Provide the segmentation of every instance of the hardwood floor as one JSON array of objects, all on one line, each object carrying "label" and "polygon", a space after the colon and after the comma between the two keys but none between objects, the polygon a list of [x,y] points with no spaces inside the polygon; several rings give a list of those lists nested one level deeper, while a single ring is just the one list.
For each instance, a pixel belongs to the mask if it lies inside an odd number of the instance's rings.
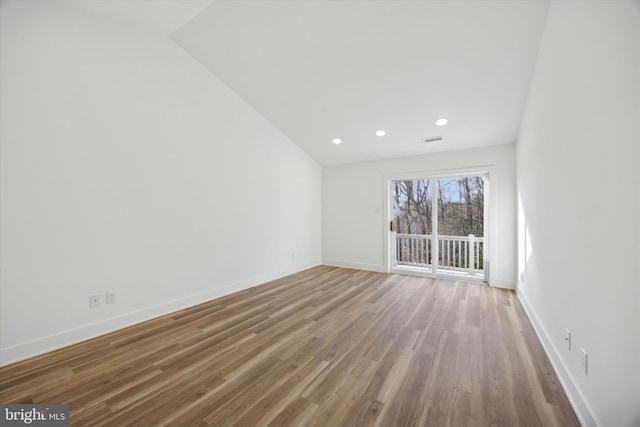
[{"label": "hardwood floor", "polygon": [[71,411],[71,425],[218,426],[505,426],[576,426],[580,425],[514,292],[476,284],[377,273],[321,266],[51,353],[0,369],[0,402],[5,403],[69,403]]}]

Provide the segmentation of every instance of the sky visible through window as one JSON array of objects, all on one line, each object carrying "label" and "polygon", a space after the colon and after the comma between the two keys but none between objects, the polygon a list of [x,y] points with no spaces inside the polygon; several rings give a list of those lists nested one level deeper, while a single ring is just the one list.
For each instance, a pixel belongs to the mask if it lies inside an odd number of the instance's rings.
[{"label": "sky visible through window", "polygon": [[421,179],[396,181],[392,182],[397,231],[406,234],[431,234],[433,205],[433,182],[437,183],[439,191],[437,199],[438,209],[438,235],[464,236],[471,234],[481,237],[484,233],[484,179],[480,176],[470,176],[436,179]]}]

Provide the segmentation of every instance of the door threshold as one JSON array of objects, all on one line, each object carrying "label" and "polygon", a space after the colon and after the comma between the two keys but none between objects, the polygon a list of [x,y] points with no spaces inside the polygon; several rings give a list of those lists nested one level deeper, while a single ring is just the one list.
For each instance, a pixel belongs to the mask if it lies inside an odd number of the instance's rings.
[{"label": "door threshold", "polygon": [[403,266],[396,266],[391,269],[391,273],[409,275],[421,277],[426,277],[436,279],[443,279],[476,283],[488,284],[483,276],[473,276],[465,273],[447,272],[440,272],[436,275],[434,275],[431,269],[419,267]]}]

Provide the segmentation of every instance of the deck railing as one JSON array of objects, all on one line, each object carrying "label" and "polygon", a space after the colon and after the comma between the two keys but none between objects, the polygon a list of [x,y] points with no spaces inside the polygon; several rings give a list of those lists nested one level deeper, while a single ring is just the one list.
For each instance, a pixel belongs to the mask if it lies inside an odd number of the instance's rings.
[{"label": "deck railing", "polygon": [[[438,236],[438,269],[466,272],[470,274],[480,274],[484,268],[483,257],[484,237],[466,236]],[[396,258],[398,265],[428,268],[433,268],[433,235],[396,234]]]}]

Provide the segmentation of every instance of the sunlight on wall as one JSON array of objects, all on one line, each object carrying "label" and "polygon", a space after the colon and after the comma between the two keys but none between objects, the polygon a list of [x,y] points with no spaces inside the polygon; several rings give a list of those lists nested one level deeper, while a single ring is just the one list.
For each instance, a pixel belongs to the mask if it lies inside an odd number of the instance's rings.
[{"label": "sunlight on wall", "polygon": [[519,190],[517,195],[518,203],[518,241],[517,245],[518,251],[518,282],[520,286],[524,286],[524,274],[533,251],[530,239],[529,231],[527,226],[525,210],[523,205],[521,196]]}]

